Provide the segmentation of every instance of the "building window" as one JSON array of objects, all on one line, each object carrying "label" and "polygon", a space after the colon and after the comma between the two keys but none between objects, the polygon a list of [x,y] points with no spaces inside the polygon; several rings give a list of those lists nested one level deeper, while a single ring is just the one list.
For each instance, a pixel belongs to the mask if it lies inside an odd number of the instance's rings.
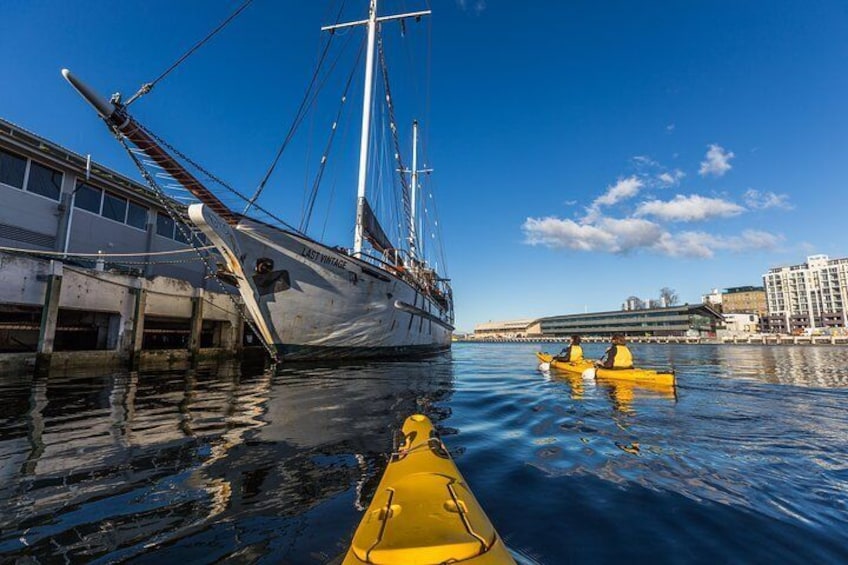
[{"label": "building window", "polygon": [[172,218],[167,215],[161,213],[157,213],[157,218],[156,233],[161,236],[167,237],[173,239],[174,235],[174,222]]},{"label": "building window", "polygon": [[90,186],[86,184],[80,184],[77,189],[74,198],[74,207],[98,214],[100,213],[102,196],[102,190]]},{"label": "building window", "polygon": [[62,173],[33,161],[30,161],[30,170],[26,190],[58,201],[61,190]]},{"label": "building window", "polygon": [[186,237],[183,232],[188,229],[184,227],[177,227],[175,231],[174,238],[177,241],[183,243],[190,243]]},{"label": "building window", "polygon": [[106,218],[121,222],[125,222],[127,207],[127,200],[107,193],[104,196],[102,214]]},{"label": "building window", "polygon": [[148,209],[133,202],[129,202],[129,205],[127,213],[126,223],[131,226],[141,229],[146,229],[147,220],[148,218]]},{"label": "building window", "polygon": [[24,179],[26,167],[26,158],[4,151],[0,151],[0,183],[1,183],[21,189],[23,188]]}]

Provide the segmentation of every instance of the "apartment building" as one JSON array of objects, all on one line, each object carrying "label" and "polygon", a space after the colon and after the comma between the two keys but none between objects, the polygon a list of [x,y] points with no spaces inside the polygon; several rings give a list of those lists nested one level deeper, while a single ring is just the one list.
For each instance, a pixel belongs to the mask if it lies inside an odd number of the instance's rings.
[{"label": "apartment building", "polygon": [[768,313],[764,323],[764,330],[774,333],[795,333],[808,329],[838,327],[848,327],[848,315],[845,310],[848,299],[848,258],[831,259],[826,255],[808,256],[807,262],[797,265],[773,268],[763,275]]}]

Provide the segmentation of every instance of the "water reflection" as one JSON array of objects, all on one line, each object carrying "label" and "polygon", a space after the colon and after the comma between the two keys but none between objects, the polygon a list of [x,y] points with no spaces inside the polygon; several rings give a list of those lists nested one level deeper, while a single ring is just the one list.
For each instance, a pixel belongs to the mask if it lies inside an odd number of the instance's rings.
[{"label": "water reflection", "polygon": [[605,389],[614,409],[620,412],[628,414],[635,414],[634,402],[643,399],[663,399],[677,402],[676,386],[650,383],[638,383],[599,377],[595,378],[597,384],[600,388]]},{"label": "water reflection", "polygon": [[728,346],[716,348],[717,362],[728,376],[753,378],[772,383],[827,388],[848,387],[848,348],[836,346]]},{"label": "water reflection", "polygon": [[677,402],[677,391],[675,386],[652,383],[638,382],[632,382],[602,377],[585,378],[581,375],[552,368],[548,371],[543,371],[542,374],[551,381],[563,383],[567,386],[572,400],[582,400],[598,390],[604,391],[611,402],[613,409],[619,412],[629,414],[635,414],[634,404],[640,400],[663,399]]},{"label": "water reflection", "polygon": [[[212,560],[251,553],[287,555],[302,543],[303,515],[345,493],[344,511],[355,525],[356,506],[367,503],[392,443],[392,433],[413,411],[423,411],[438,423],[451,413],[442,404],[452,393],[453,379],[449,357],[422,363],[390,363],[317,369],[291,368],[276,373],[243,371],[236,364],[180,373],[119,374],[103,376],[67,375],[30,379],[6,379],[0,386],[4,400],[0,420],[0,555],[79,561],[124,560],[158,550],[166,559]],[[258,515],[274,517],[260,528],[244,526]],[[347,532],[336,529],[337,543],[342,543]],[[244,540],[249,531],[254,542]]]}]

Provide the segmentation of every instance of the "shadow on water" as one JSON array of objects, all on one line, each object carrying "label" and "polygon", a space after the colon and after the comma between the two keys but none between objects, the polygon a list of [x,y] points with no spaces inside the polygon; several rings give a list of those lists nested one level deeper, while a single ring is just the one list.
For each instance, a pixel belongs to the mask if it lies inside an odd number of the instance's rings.
[{"label": "shadow on water", "polygon": [[369,501],[392,447],[393,433],[412,412],[425,412],[437,425],[449,416],[453,379],[449,355],[419,363],[376,363],[328,368],[286,367],[274,373],[243,370],[237,364],[181,373],[120,374],[99,376],[76,375],[7,379],[0,386],[4,400],[0,408],[0,556],[46,562],[59,558],[77,562],[149,561],[209,563],[224,559],[277,562],[298,556],[294,562],[322,563],[345,549],[363,508]]}]

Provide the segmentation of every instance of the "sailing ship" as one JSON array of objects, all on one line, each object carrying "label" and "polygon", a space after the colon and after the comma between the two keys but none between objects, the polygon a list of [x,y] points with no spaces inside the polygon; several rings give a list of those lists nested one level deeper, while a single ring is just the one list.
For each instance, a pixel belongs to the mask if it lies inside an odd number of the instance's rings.
[{"label": "sailing ship", "polygon": [[405,194],[408,233],[404,245],[394,245],[383,229],[366,194],[376,46],[381,24],[390,20],[419,19],[430,10],[380,17],[377,13],[377,0],[370,0],[368,19],[323,27],[328,31],[364,25],[367,37],[353,249],[327,245],[301,232],[264,221],[236,211],[205,186],[174,154],[174,150],[133,118],[117,96],[108,102],[66,69],[61,73],[93,108],[126,146],[126,141],[196,198],[197,202],[188,206],[186,216],[220,255],[216,276],[236,289],[258,335],[279,360],[394,358],[430,355],[450,348],[454,319],[453,297],[449,281],[418,252],[418,203],[417,122],[413,127],[412,170],[399,169]]}]

